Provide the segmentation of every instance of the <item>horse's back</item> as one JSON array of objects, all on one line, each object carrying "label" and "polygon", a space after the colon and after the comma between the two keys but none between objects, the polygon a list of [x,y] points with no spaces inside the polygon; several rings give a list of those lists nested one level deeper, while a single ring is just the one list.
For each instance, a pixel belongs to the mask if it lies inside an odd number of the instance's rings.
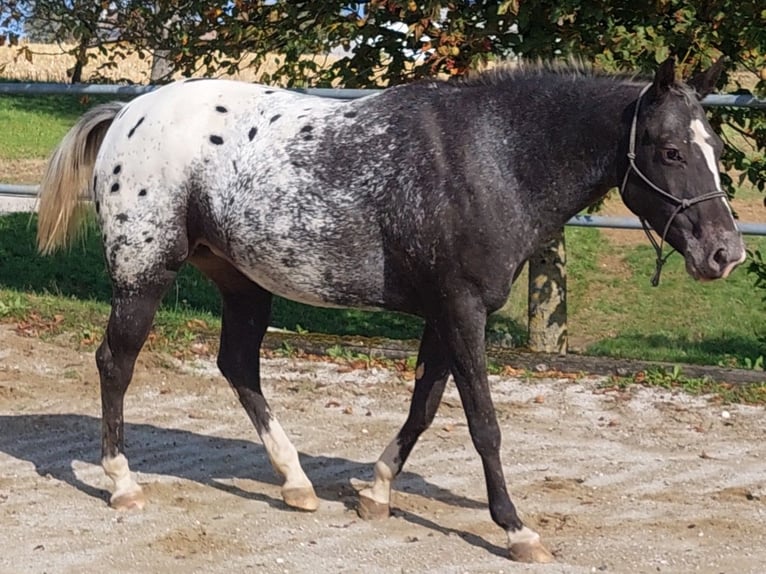
[{"label": "horse's back", "polygon": [[135,100],[116,118],[102,145],[94,174],[94,194],[103,230],[107,258],[113,278],[124,283],[134,283],[157,267],[174,267],[186,259],[200,243],[206,245],[264,288],[290,298],[318,305],[381,306],[383,298],[383,254],[370,203],[337,182],[322,181],[323,170],[316,165],[323,136],[343,113],[347,104],[252,84],[220,80],[179,81]]}]

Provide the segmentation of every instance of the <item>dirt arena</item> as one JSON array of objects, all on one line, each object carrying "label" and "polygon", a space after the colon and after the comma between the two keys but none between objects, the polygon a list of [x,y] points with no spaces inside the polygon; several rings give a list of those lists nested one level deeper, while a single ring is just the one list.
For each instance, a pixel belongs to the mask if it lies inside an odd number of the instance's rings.
[{"label": "dirt arena", "polygon": [[289,511],[280,500],[279,484],[253,429],[230,389],[210,363],[184,364],[144,352],[126,402],[128,456],[151,501],[143,512],[117,513],[107,506],[106,480],[99,466],[99,396],[93,355],[18,335],[9,324],[0,329],[0,573],[203,572],[363,572],[367,574],[395,572],[658,572],[761,573],[766,563],[766,423],[764,408],[724,405],[661,390],[609,391],[595,378],[524,381],[508,377],[492,377],[493,393],[504,434],[503,459],[512,495],[527,523],[539,531],[559,562],[549,566],[519,565],[504,559],[504,533],[489,520],[481,464],[471,444],[457,394],[451,386],[432,428],[425,434],[397,482],[393,517],[378,524],[357,519],[352,478],[370,480],[373,462],[404,420],[412,384],[410,377],[380,369],[353,370],[342,365],[284,359],[267,359],[264,368],[265,388],[274,410],[298,449],[323,505],[313,514]]}]

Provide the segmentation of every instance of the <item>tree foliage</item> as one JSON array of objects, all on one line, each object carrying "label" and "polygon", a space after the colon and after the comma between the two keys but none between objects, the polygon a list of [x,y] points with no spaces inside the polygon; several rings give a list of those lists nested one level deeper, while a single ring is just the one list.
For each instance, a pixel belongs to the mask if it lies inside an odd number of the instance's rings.
[{"label": "tree foliage", "polygon": [[28,3],[21,0],[5,0],[0,6],[0,47],[7,43],[11,45],[17,45],[19,37],[23,28],[22,23],[29,15],[29,8]]}]

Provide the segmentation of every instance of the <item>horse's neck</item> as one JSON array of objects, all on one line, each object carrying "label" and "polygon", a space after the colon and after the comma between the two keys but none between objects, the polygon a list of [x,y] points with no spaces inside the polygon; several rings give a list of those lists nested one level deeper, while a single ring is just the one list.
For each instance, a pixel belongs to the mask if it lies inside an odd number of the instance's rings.
[{"label": "horse's neck", "polygon": [[[616,83],[608,93],[593,84],[560,96],[567,103],[566,116],[542,108],[528,121],[529,135],[524,140],[514,159],[524,162],[528,192],[521,200],[528,202],[530,211],[541,214],[541,233],[551,233],[562,226],[568,219],[601,197],[610,189],[619,185],[620,174],[626,163],[624,156],[628,128],[625,121],[625,110],[638,95],[641,86],[617,89]],[[539,161],[529,160],[538,156]]]}]

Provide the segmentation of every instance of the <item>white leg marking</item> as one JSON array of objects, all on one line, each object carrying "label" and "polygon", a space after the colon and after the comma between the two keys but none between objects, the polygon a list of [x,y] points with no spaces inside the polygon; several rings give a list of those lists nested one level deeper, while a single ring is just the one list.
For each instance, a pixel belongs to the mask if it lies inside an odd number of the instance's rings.
[{"label": "white leg marking", "polygon": [[[397,436],[389,444],[379,458],[375,465],[374,470],[375,479],[372,486],[363,490],[360,494],[372,499],[379,504],[390,505],[391,486],[394,478],[394,459],[400,455],[401,448]],[[425,369],[425,363],[420,363],[417,367],[415,372],[416,382],[424,377]]]},{"label": "white leg marking", "polygon": [[376,463],[374,469],[374,481],[372,486],[363,490],[360,494],[369,498],[380,504],[386,505],[390,505],[391,487],[394,478],[393,465],[394,458],[399,455],[400,446],[396,437],[386,448]]},{"label": "white leg marking", "polygon": [[300,465],[297,451],[276,419],[271,415],[269,423],[269,431],[262,434],[261,439],[273,466],[285,479],[284,488],[297,488],[312,487],[311,483]]},{"label": "white leg marking", "polygon": [[532,530],[526,527],[522,527],[519,531],[507,531],[509,556],[513,560],[528,563],[549,563],[555,561],[554,557],[543,545],[540,540],[540,536]]},{"label": "white leg marking", "polygon": [[540,538],[539,534],[525,526],[523,528],[517,531],[507,531],[508,543],[509,548],[512,544],[526,543],[540,543]]},{"label": "white leg marking", "polygon": [[[711,138],[702,121],[698,119],[694,119],[691,123],[691,129],[693,136],[692,142],[699,147],[706,161],[707,166],[713,177],[714,183],[714,190],[721,190],[721,185],[719,169],[716,161],[714,149],[708,140]],[[733,220],[733,215],[728,201],[726,197],[720,197],[721,200],[727,208]]]},{"label": "white leg marking", "polygon": [[[102,459],[102,466],[108,477],[112,479],[115,488],[110,500],[112,503],[121,498],[131,499],[135,494],[142,499],[141,495],[142,489],[134,479],[130,470],[127,459],[122,453],[113,458],[106,457]],[[136,505],[142,507],[143,503]]]}]

